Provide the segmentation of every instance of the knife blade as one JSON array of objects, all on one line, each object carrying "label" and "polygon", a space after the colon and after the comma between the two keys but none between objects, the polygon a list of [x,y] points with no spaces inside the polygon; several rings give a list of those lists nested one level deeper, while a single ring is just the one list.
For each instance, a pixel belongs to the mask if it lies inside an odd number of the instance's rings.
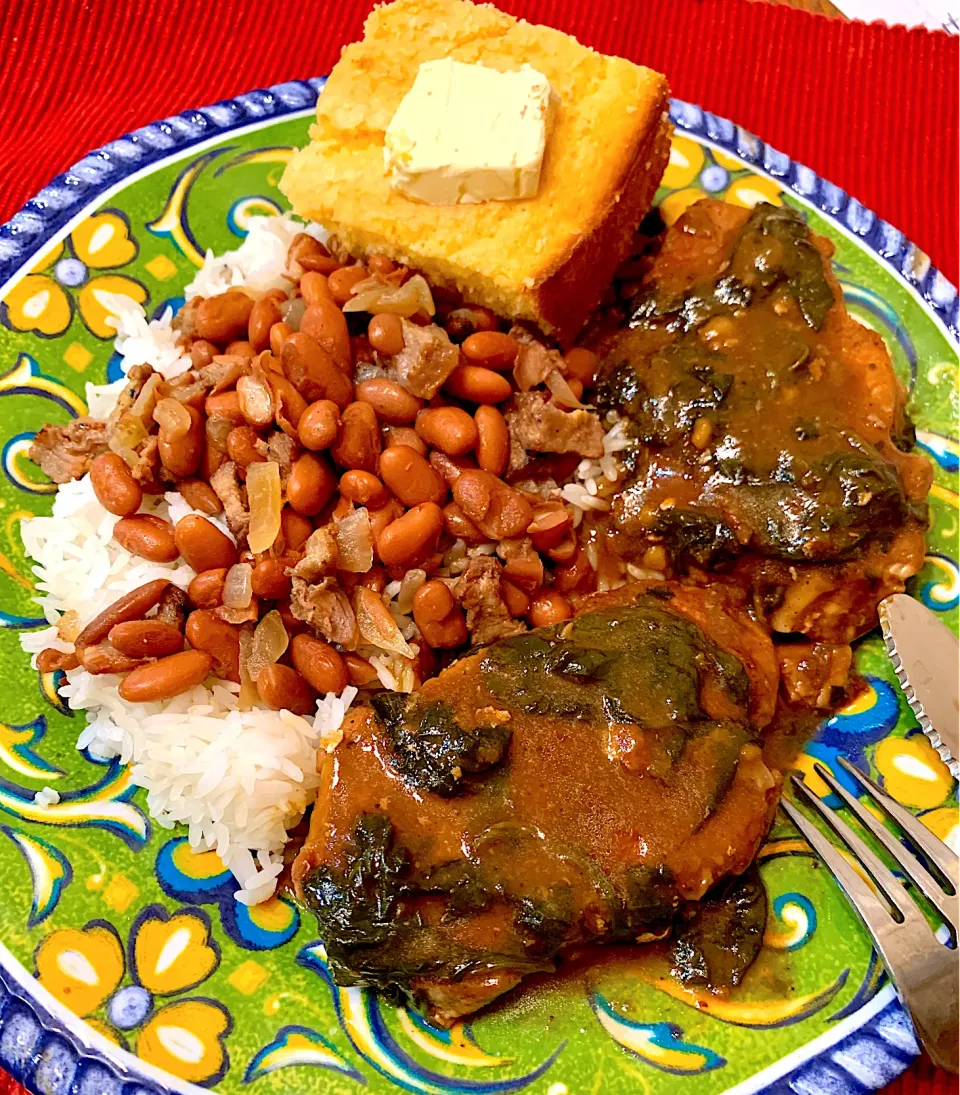
[{"label": "knife blade", "polygon": [[960,643],[955,635],[921,602],[905,594],[895,594],[883,600],[879,607],[881,627],[886,647],[902,690],[923,731],[954,777],[960,778],[960,680],[957,673],[960,660]]}]

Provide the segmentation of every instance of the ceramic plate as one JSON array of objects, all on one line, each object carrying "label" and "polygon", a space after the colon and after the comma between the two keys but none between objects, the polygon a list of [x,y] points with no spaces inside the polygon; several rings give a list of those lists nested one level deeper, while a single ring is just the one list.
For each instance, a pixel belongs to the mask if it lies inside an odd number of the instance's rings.
[{"label": "ceramic plate", "polygon": [[[119,376],[101,293],[127,294],[154,315],[175,307],[205,252],[234,248],[254,217],[284,208],[276,183],[294,147],[304,143],[320,81],[282,85],[148,126],[93,153],[37,196],[0,233],[0,654],[4,684],[0,700],[0,1065],[38,1093],[145,1095],[214,1086],[227,1093],[396,1091],[489,1095],[526,1090],[543,1095],[738,1091],[859,1092],[882,1087],[918,1053],[914,1035],[859,922],[829,878],[782,816],[759,855],[771,905],[764,948],[743,989],[729,999],[705,998],[618,963],[540,981],[474,1021],[445,1032],[363,990],[336,988],[330,981],[314,922],[283,896],[252,910],[233,901],[234,885],[214,853],[191,854],[183,832],[157,828],[124,770],[75,752],[81,720],[62,706],[55,677],[32,672],[18,645],[20,632],[40,625],[17,523],[27,513],[49,513],[54,488],[25,457],[31,436],[42,424],[84,414],[84,384]],[[747,206],[761,200],[794,205],[836,245],[835,268],[853,315],[882,335],[911,394],[919,444],[936,466],[928,557],[911,591],[955,627],[957,616],[957,293],[901,235],[839,190],[730,123],[676,101],[674,145],[659,200],[668,221],[705,193]],[[876,636],[859,643],[856,664],[870,685],[861,699],[826,722],[798,764],[823,792],[811,764],[816,757],[849,786],[839,755],[867,769],[938,836],[958,839],[955,784],[907,710]],[[37,806],[33,795],[47,785],[60,793],[59,803]]]}]

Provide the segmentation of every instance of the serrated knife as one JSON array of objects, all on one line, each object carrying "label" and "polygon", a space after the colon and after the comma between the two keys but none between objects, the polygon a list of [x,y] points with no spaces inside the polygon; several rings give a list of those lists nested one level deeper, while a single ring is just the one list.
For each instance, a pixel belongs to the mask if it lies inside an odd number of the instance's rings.
[{"label": "serrated knife", "polygon": [[903,692],[922,729],[955,778],[960,776],[960,667],[960,641],[924,604],[905,594],[894,594],[880,603],[879,614],[885,645]]}]

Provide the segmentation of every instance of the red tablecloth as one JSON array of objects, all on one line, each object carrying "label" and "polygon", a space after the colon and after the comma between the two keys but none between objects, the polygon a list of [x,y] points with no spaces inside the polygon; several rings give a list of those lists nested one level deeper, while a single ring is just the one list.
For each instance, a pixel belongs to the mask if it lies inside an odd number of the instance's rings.
[{"label": "red tablecloth", "polygon": [[[501,0],[500,7],[534,21],[552,23],[602,51],[619,53],[668,73],[674,94],[734,120],[851,193],[919,245],[955,285],[958,271],[958,40],[945,35],[832,20],[788,8],[726,0]],[[113,0],[13,0],[0,6],[0,220],[5,221],[40,187],[92,148],[149,121],[256,87],[328,72],[344,42],[359,35],[370,0],[327,0],[321,3],[262,4],[251,0],[145,0],[118,6]],[[956,1090],[956,1080],[920,1061],[887,1095],[945,1095]],[[7,1095],[9,1081],[0,1074],[0,1095]]]}]

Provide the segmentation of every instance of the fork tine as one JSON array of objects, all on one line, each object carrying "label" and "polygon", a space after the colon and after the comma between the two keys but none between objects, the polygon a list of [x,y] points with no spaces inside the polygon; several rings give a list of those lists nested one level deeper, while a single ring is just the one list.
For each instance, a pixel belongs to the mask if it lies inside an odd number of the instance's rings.
[{"label": "fork tine", "polygon": [[839,763],[871,796],[943,873],[953,885],[955,892],[960,890],[960,856],[938,838],[907,810],[880,789],[874,780],[843,757],[839,757]]},{"label": "fork tine", "polygon": [[842,786],[825,766],[815,761],[814,768],[835,794],[839,796],[860,821],[886,849],[901,868],[935,906],[943,918],[956,930],[958,920],[955,900],[947,896],[943,889],[915,857],[861,803]]},{"label": "fork tine", "polygon": [[871,876],[889,901],[897,910],[905,922],[921,922],[932,932],[919,910],[902,885],[881,860],[871,851],[860,837],[800,779],[794,774],[792,778],[793,785],[820,815],[847,846]]},{"label": "fork tine", "polygon": [[876,934],[894,924],[889,911],[830,841],[786,799],[781,798],[781,807],[806,840],[824,862],[842,887],[847,896],[870,930]]}]

